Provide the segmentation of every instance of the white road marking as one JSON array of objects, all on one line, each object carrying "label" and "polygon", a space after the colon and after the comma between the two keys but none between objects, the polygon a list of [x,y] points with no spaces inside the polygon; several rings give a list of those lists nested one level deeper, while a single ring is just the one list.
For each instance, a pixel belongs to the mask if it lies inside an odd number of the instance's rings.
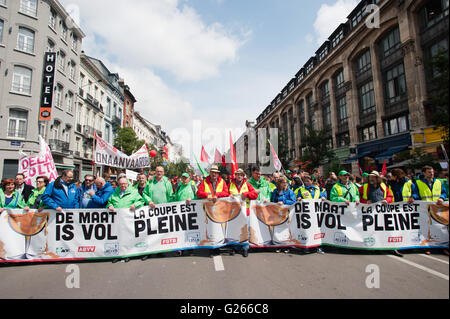
[{"label": "white road marking", "polygon": [[449,262],[438,258],[423,254],[420,254],[420,256],[424,257],[437,261],[444,263],[448,265],[449,265]]},{"label": "white road marking", "polygon": [[215,269],[217,271],[223,271],[225,270],[224,267],[223,261],[221,256],[215,256],[213,257]]},{"label": "white road marking", "polygon": [[394,256],[388,255],[386,256],[407,264],[422,270],[439,277],[444,279],[448,281],[449,280],[449,276],[433,270],[424,266],[421,265],[413,262],[406,259]]}]

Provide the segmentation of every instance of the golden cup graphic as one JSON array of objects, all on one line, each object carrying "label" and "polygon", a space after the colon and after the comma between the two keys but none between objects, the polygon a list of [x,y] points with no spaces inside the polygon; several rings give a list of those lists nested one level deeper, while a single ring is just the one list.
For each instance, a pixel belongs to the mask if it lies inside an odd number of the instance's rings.
[{"label": "golden cup graphic", "polygon": [[227,236],[227,224],[238,216],[239,216],[241,210],[241,206],[240,202],[218,201],[216,203],[208,202],[203,203],[203,208],[207,216],[212,222],[216,223],[221,224],[222,229],[224,237],[223,243],[233,242],[225,236]]},{"label": "golden cup graphic", "polygon": [[22,260],[27,260],[36,258],[38,256],[30,254],[28,252],[31,242],[31,237],[38,234],[47,226],[47,222],[49,217],[49,213],[29,212],[31,213],[19,214],[8,214],[8,219],[10,227],[17,233],[25,236],[25,250],[24,254],[12,257],[10,257],[11,259]]},{"label": "golden cup graphic", "polygon": [[428,209],[429,215],[432,218],[437,222],[448,226],[449,224],[449,209],[448,204],[444,205],[440,205],[432,204],[433,205],[428,205]]},{"label": "golden cup graphic", "polygon": [[289,207],[283,207],[279,205],[271,204],[273,205],[268,205],[264,206],[256,205],[254,206],[254,210],[257,217],[260,221],[269,227],[270,237],[271,235],[271,240],[263,244],[276,245],[277,243],[273,241],[274,235],[274,227],[284,224],[289,218]]}]

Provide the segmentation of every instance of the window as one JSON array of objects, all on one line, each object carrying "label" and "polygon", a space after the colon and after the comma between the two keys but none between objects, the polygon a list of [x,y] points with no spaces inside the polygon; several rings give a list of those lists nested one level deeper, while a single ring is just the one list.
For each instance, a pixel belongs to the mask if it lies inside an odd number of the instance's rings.
[{"label": "window", "polygon": [[4,21],[0,19],[0,43],[2,43],[3,37]]},{"label": "window", "polygon": [[350,143],[350,137],[348,132],[346,132],[346,133],[338,135],[337,136],[337,147],[344,147],[349,145]]},{"label": "window", "polygon": [[368,114],[374,112],[375,112],[375,102],[374,89],[373,82],[371,81],[359,87],[359,96],[361,111],[362,114]]},{"label": "window", "polygon": [[356,61],[356,76],[357,76],[367,71],[371,70],[371,58],[370,51],[368,50],[360,56]]},{"label": "window", "polygon": [[59,138],[59,127],[60,123],[59,122],[55,120],[52,126],[51,131],[51,136],[53,140],[58,140]]},{"label": "window", "polygon": [[70,61],[69,64],[69,78],[73,81],[75,81],[76,67],[76,65],[74,61]]},{"label": "window", "polygon": [[327,98],[328,96],[329,98],[330,93],[329,88],[329,84],[327,80],[325,83],[321,85],[319,89],[320,89],[320,93],[321,97],[322,100]]},{"label": "window", "polygon": [[106,114],[108,117],[111,117],[111,102],[110,98],[107,98],[107,101]]},{"label": "window", "polygon": [[332,48],[335,48],[343,38],[344,36],[344,31],[342,28],[339,32],[331,41]]},{"label": "window", "polygon": [[46,139],[47,136],[46,131],[46,124],[44,123],[40,123],[38,129],[39,135],[45,139]]},{"label": "window", "polygon": [[0,5],[5,6],[6,6],[6,0],[0,0]]},{"label": "window", "polygon": [[404,115],[399,117],[392,119],[384,121],[384,127],[385,135],[387,136],[405,132],[409,130],[410,125],[409,124],[409,115]]},{"label": "window", "polygon": [[328,47],[326,47],[320,51],[319,54],[319,61],[321,61],[327,56],[328,52]]},{"label": "window", "polygon": [[82,89],[84,84],[85,76],[83,73],[80,73],[79,82],[79,88],[80,88]]},{"label": "window", "polygon": [[360,129],[360,141],[363,142],[373,140],[377,138],[376,126],[374,123],[373,125],[363,128]]},{"label": "window", "polygon": [[14,69],[12,85],[12,91],[16,93],[26,94],[31,95],[32,72],[32,70],[24,67],[19,66],[15,66]]},{"label": "window", "polygon": [[55,100],[55,106],[61,108],[62,108],[63,102],[63,86],[61,84],[57,84],[55,88],[56,93]]},{"label": "window", "polygon": [[73,93],[69,91],[67,95],[66,104],[66,109],[68,113],[73,113],[73,109],[74,95]]},{"label": "window", "polygon": [[34,51],[34,41],[35,35],[34,31],[28,29],[23,27],[19,27],[17,43],[17,49],[28,53],[33,53]]},{"label": "window", "polygon": [[311,127],[311,129],[315,130],[315,112],[314,107],[313,94],[311,93],[306,97],[309,114],[309,123]]},{"label": "window", "polygon": [[400,39],[400,35],[399,28],[397,27],[391,31],[381,40],[379,45],[381,58],[385,58],[390,55],[394,52],[399,48],[401,44]]},{"label": "window", "polygon": [[332,124],[331,113],[331,107],[329,103],[322,108],[323,122],[324,129],[331,129]]},{"label": "window", "polygon": [[26,111],[18,110],[14,109],[10,109],[9,111],[8,132],[8,137],[16,138],[25,139],[27,134],[27,122],[28,112]]},{"label": "window", "polygon": [[338,122],[340,122],[340,123],[348,120],[347,105],[346,101],[346,97],[345,96],[337,100],[337,104]]},{"label": "window", "polygon": [[110,126],[109,124],[105,124],[105,138],[106,142],[110,143]]},{"label": "window", "polygon": [[47,43],[47,52],[55,52],[55,43],[51,40],[49,39]]},{"label": "window", "polygon": [[[437,56],[442,54],[448,57],[448,44],[447,39],[444,39],[432,45],[429,49],[429,55],[431,59],[431,60]],[[437,67],[433,66],[431,71],[431,75],[433,78],[437,77],[441,74],[440,73]]]},{"label": "window", "polygon": [[49,21],[49,25],[52,29],[56,29],[57,18],[57,14],[55,10],[52,8],[51,8]]},{"label": "window", "polygon": [[59,63],[58,65],[61,71],[64,71],[65,69],[66,59],[66,55],[63,51],[59,51],[59,57],[58,61]]},{"label": "window", "polygon": [[334,84],[336,89],[337,89],[341,88],[344,84],[345,83],[344,74],[344,70],[342,69],[335,75],[334,80]]},{"label": "window", "polygon": [[419,21],[420,29],[423,30],[428,28],[440,21],[446,16],[448,16],[449,10],[449,0],[432,0],[427,2],[427,4],[420,10],[419,17]]},{"label": "window", "polygon": [[352,28],[353,28],[359,23],[366,14],[366,9],[367,5],[364,5],[361,9],[356,12],[352,18],[351,16],[351,20]]},{"label": "window", "polygon": [[312,70],[314,68],[314,64],[315,63],[311,62],[306,66],[306,74],[309,74]]},{"label": "window", "polygon": [[404,71],[403,63],[396,66],[389,70],[385,74],[385,88],[386,100],[387,104],[391,104],[398,101],[406,96],[406,83]]},{"label": "window", "polygon": [[74,34],[72,34],[72,49],[75,51],[77,51],[78,45],[78,37]]},{"label": "window", "polygon": [[66,43],[67,41],[67,39],[68,29],[65,23],[63,21],[62,26],[61,37]]},{"label": "window", "polygon": [[20,7],[19,11],[24,14],[36,17],[37,15],[37,0],[21,0],[20,3]]}]

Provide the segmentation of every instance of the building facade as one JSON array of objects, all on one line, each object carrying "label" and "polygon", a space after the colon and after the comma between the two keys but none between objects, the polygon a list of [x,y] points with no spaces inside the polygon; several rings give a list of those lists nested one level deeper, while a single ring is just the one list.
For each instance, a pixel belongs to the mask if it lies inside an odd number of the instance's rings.
[{"label": "building facade", "polygon": [[[449,0],[362,0],[348,16],[347,22],[340,25],[297,73],[258,117],[255,128],[278,128],[287,138],[290,160],[301,158],[305,147],[306,123],[316,130],[326,130],[328,134],[327,143],[335,152],[339,160],[355,173],[359,172],[358,163],[366,170],[375,168],[385,160],[391,160],[393,155],[404,150],[426,145],[426,136],[432,127],[430,115],[434,107],[430,104],[430,96],[435,89],[430,82],[435,74],[429,61],[440,52],[448,55]],[[365,9],[370,5],[376,5],[378,9],[379,25],[374,25],[372,20],[367,20],[371,11]],[[429,151],[439,153],[439,149],[435,143],[429,147]],[[414,143],[422,137],[422,143]]]},{"label": "building facade", "polygon": [[[0,173],[2,178],[14,177],[18,169],[19,150],[31,155],[39,152],[38,135],[43,136],[51,148],[58,172],[67,168],[74,169],[74,159],[73,155],[75,126],[76,98],[82,40],[85,35],[69,16],[67,12],[57,0],[0,0],[0,126],[5,127],[0,132]],[[53,52],[57,53],[51,121],[39,121],[44,61],[44,52]]]}]

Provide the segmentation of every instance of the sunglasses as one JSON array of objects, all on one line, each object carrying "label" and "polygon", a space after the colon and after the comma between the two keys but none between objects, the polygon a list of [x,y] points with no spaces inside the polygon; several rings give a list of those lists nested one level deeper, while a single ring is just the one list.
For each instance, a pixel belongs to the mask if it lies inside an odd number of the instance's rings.
[{"label": "sunglasses", "polygon": [[85,179],[85,182],[92,182],[95,180],[91,179]]}]

